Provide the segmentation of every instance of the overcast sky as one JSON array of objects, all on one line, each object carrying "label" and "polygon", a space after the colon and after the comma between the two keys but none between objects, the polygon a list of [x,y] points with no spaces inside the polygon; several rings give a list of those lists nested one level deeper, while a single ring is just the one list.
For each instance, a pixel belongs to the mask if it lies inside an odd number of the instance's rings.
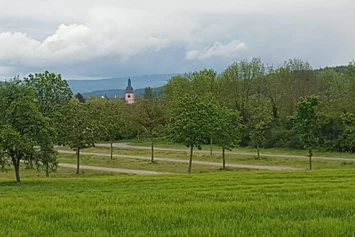
[{"label": "overcast sky", "polygon": [[222,0],[215,1],[203,0],[66,0],[0,0],[0,79],[47,70],[62,74],[66,79],[101,78],[146,74],[182,72],[210,68],[220,71],[233,62],[259,56],[265,63],[278,65],[288,58],[297,58],[309,61],[313,67],[317,67],[346,64],[355,58],[355,0]]}]

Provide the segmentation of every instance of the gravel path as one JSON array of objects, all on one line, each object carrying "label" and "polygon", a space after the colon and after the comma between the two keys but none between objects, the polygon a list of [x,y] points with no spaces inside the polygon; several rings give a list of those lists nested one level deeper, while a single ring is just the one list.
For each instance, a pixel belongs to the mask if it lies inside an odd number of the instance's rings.
[{"label": "gravel path", "polygon": [[[305,169],[299,168],[290,167],[282,166],[269,166],[255,165],[235,164],[227,163],[226,166],[228,167],[245,169],[266,170],[271,170],[275,171],[282,170],[303,170]],[[121,155],[112,155],[115,157],[119,158],[132,159],[149,160],[152,158],[148,157],[141,156]],[[169,158],[155,158],[156,161],[177,162],[175,163],[187,163],[190,161],[186,160],[177,159]],[[220,167],[221,163],[216,162],[198,161],[193,161],[193,164],[197,164],[209,166],[215,166]],[[97,156],[106,157],[110,157],[110,154],[103,153],[99,153],[81,152],[80,154],[84,155]],[[58,150],[59,153],[66,154],[75,154],[75,152],[73,151]]]},{"label": "gravel path", "polygon": [[[278,154],[270,154],[260,153],[260,156],[269,157],[288,158],[309,159],[307,156],[296,155]],[[130,145],[126,143],[115,143],[114,142],[113,147],[127,149],[135,149],[148,150],[152,149],[150,147]],[[355,159],[349,158],[327,157],[317,156],[313,156],[312,159],[325,160],[346,161],[351,161],[355,162]],[[155,147],[154,150],[166,151],[185,152],[189,152],[189,150],[172,148],[163,148]],[[226,151],[226,154],[244,155],[249,156],[256,156],[256,151],[255,153],[251,152],[236,152]],[[100,147],[110,147],[110,144],[107,144],[103,143],[101,144],[95,144],[95,146]],[[197,150],[193,152],[209,153],[209,150]]]}]

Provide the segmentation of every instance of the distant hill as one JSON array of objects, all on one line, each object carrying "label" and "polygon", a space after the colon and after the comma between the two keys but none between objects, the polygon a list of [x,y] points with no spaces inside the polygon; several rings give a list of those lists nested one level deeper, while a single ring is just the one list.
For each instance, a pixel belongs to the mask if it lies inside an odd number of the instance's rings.
[{"label": "distant hill", "polygon": [[[120,96],[124,94],[124,91],[127,84],[128,77],[121,77],[119,78],[102,79],[94,80],[68,80],[68,83],[72,90],[74,94],[78,93],[85,94],[95,94],[99,93],[101,97],[101,92],[105,93]],[[170,78],[180,74],[174,73],[170,74],[166,74],[146,75],[136,76],[130,77],[132,81],[132,85],[136,92],[139,92],[139,88],[144,88],[149,87],[153,88],[160,87],[167,83]]]},{"label": "distant hill", "polygon": [[[121,97],[122,98],[124,97],[125,91],[124,89],[112,89],[110,90],[102,90],[94,91],[86,93],[82,93],[82,94],[85,98],[96,97],[106,96],[109,98]],[[163,88],[164,87],[160,87],[156,88],[152,88],[153,95],[154,97],[158,97],[162,94]],[[135,96],[137,98],[142,97],[145,89],[143,88],[138,89],[134,90]]]}]

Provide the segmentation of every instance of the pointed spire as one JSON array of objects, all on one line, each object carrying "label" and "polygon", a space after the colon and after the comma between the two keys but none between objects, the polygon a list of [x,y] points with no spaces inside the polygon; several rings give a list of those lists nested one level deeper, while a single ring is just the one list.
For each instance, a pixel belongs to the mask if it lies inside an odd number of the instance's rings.
[{"label": "pointed spire", "polygon": [[128,86],[126,87],[126,91],[133,91],[133,88],[131,84],[131,80],[129,76],[128,81]]}]

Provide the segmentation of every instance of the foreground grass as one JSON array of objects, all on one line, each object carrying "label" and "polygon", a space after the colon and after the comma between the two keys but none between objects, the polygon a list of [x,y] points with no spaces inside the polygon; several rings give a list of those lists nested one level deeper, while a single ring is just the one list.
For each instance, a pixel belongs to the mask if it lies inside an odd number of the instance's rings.
[{"label": "foreground grass", "polygon": [[[140,169],[153,169],[157,171],[179,172],[186,172],[186,164],[182,164],[165,162],[158,162],[158,165],[153,164],[149,164],[149,161],[143,160],[136,160],[119,158],[115,158],[116,161],[112,161],[107,157],[98,157],[90,156],[90,159],[83,159],[83,164],[110,167]],[[264,157],[258,158],[254,156],[230,154],[226,154],[226,159],[227,163],[272,166],[284,166],[308,169],[309,166],[308,159],[296,158]],[[355,161],[319,160],[313,159],[313,169],[346,169],[355,168]],[[166,158],[170,158],[188,160],[189,158],[189,152],[163,151],[155,150],[155,157]],[[128,149],[114,148],[114,154],[120,155],[139,156],[150,157],[150,150]],[[222,161],[221,155],[217,151],[211,156],[205,153],[194,153],[194,160],[203,161],[208,161],[221,163]],[[111,149],[104,147],[96,147],[94,148],[84,149],[81,151],[85,152],[109,154]],[[194,165],[193,166],[195,171],[199,172],[216,170],[217,169],[206,166]],[[60,162],[75,163],[75,159],[73,157],[68,160],[62,158],[66,157],[62,154]],[[61,148],[59,149],[70,150],[67,148]]]},{"label": "foreground grass", "polygon": [[290,172],[242,172],[190,175],[152,176],[130,176],[53,179],[30,179],[19,185],[8,181],[0,181],[0,236],[212,236],[313,236],[355,236],[355,205],[353,201],[355,197],[354,171],[334,171]]}]

